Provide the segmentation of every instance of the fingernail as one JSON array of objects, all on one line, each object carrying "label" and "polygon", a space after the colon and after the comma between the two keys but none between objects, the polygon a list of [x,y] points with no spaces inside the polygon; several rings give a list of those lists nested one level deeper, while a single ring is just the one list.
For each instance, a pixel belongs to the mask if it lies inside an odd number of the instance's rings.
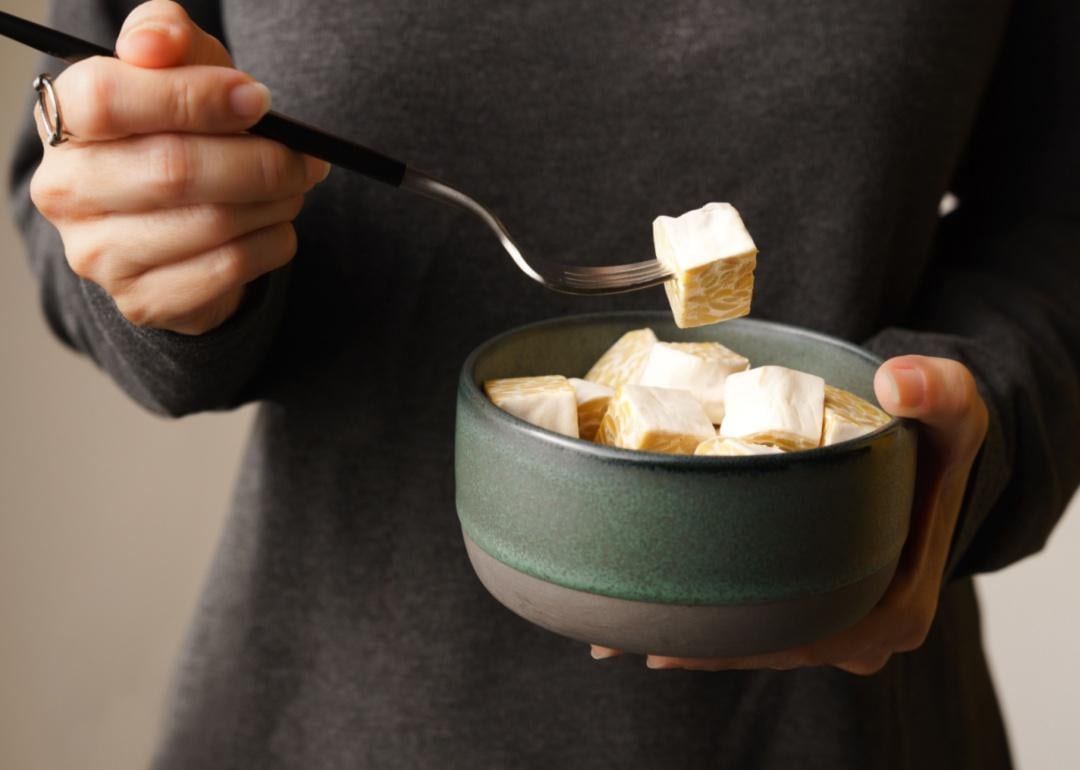
[{"label": "fingernail", "polygon": [[123,37],[127,38],[142,32],[154,32],[169,37],[173,37],[177,32],[176,28],[172,25],[165,23],[153,21],[145,21],[123,32]]},{"label": "fingernail", "polygon": [[233,87],[229,94],[230,107],[237,116],[244,119],[254,119],[264,114],[270,109],[271,99],[270,91],[265,85],[255,82],[250,82]]},{"label": "fingernail", "polygon": [[671,668],[671,665],[667,662],[648,656],[646,659],[646,666],[651,669],[664,669]]},{"label": "fingernail", "polygon": [[310,156],[305,156],[305,162],[308,182],[312,184],[317,184],[325,180],[328,176],[331,170],[331,164],[318,158]]},{"label": "fingernail", "polygon": [[895,401],[899,406],[908,409],[918,407],[923,401],[925,394],[925,381],[922,373],[919,369],[904,367],[894,367],[889,370],[889,379]]},{"label": "fingernail", "polygon": [[590,653],[593,658],[598,660],[616,657],[618,653],[609,649],[594,647],[591,647]]}]

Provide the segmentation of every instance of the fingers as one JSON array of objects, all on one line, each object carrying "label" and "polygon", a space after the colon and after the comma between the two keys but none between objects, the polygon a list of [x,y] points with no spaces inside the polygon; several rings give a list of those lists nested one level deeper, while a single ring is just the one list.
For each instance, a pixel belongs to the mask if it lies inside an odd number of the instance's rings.
[{"label": "fingers", "polygon": [[134,325],[180,330],[175,321],[195,315],[218,299],[229,294],[263,274],[285,265],[294,257],[297,243],[295,231],[290,223],[282,223],[251,233],[192,258],[171,263],[148,271],[121,286],[114,286],[110,291],[121,313]]},{"label": "fingers", "polygon": [[786,669],[827,664],[856,675],[868,676],[883,670],[893,654],[920,648],[930,632],[935,617],[942,576],[970,468],[986,432],[987,410],[969,370],[958,362],[946,359],[912,355],[890,359],[879,368],[874,381],[876,394],[883,407],[892,414],[920,421],[919,466],[911,528],[897,572],[881,600],[864,618],[836,634],[792,650],[741,658],[683,658],[649,655],[645,665],[655,669],[676,668],[712,671],[740,669]]},{"label": "fingers", "polygon": [[590,645],[591,649],[590,651],[593,658],[598,660],[618,656],[622,654],[622,651],[612,648],[596,645]]},{"label": "fingers", "polygon": [[199,28],[178,3],[154,0],[136,7],[126,19],[116,45],[117,57],[93,57],[69,67],[54,83],[70,142],[48,148],[31,184],[31,196],[38,209],[61,233],[69,263],[77,274],[102,286],[114,298],[121,313],[134,324],[198,335],[218,325],[237,310],[248,282],[289,262],[296,250],[296,235],[291,223],[302,205],[302,195],[329,174],[329,164],[292,151],[274,142],[242,134],[270,109],[269,90],[235,68],[223,44]]},{"label": "fingers", "polygon": [[31,196],[41,213],[51,220],[93,216],[111,212],[128,213],[207,203],[247,203],[280,200],[304,193],[329,173],[329,164],[293,151],[271,140],[248,136],[200,136],[168,134],[84,146],[81,151],[59,156],[47,156],[32,179]]},{"label": "fingers", "polygon": [[233,241],[246,234],[295,219],[303,205],[303,197],[298,195],[279,201],[249,204],[208,204],[167,209],[141,214],[121,214],[78,221],[64,228],[63,237],[68,261],[75,273],[106,287],[134,277],[154,268],[212,250],[219,245]]},{"label": "fingers", "polygon": [[972,374],[963,364],[949,359],[912,355],[891,358],[879,368],[874,381],[876,394],[887,412],[919,420],[920,441],[915,504],[912,515],[912,527],[898,574],[913,584],[918,584],[929,576],[941,577],[971,467],[987,432],[988,412]]},{"label": "fingers", "polygon": [[179,4],[165,0],[152,0],[135,8],[126,18],[116,44],[116,53],[121,60],[139,67],[159,68],[198,64],[232,67],[232,59],[221,42],[198,27]]},{"label": "fingers", "polygon": [[67,130],[76,141],[74,145],[63,145],[64,150],[83,142],[106,141],[134,135],[165,132],[232,133],[246,130],[270,109],[269,90],[247,75],[234,69],[200,65],[158,70],[144,69],[110,57],[93,57],[71,66],[55,80],[54,85]]},{"label": "fingers", "polygon": [[228,291],[215,300],[184,315],[173,319],[166,328],[171,331],[190,336],[199,335],[216,328],[237,311],[246,291],[247,286],[239,286]]},{"label": "fingers", "polygon": [[769,669],[774,670],[787,670],[817,664],[807,658],[800,649],[756,656],[721,658],[685,658],[656,655],[647,655],[646,666],[651,669],[680,669],[708,671]]},{"label": "fingers", "polygon": [[987,412],[971,372],[961,363],[948,359],[915,355],[908,355],[890,359],[879,368],[874,381],[876,395],[884,408],[892,414],[916,419],[926,427],[926,433],[939,449],[947,451],[949,460],[973,457],[986,434]]},{"label": "fingers", "polygon": [[[824,665],[824,662],[807,657],[804,653],[796,652],[739,658],[682,658],[652,655],[647,656],[646,665],[649,669],[659,670],[678,669],[704,671],[765,670],[787,671],[810,666]],[[891,658],[890,652],[875,650],[850,659],[838,660],[829,664],[844,671],[863,676],[868,676],[879,672]]]}]

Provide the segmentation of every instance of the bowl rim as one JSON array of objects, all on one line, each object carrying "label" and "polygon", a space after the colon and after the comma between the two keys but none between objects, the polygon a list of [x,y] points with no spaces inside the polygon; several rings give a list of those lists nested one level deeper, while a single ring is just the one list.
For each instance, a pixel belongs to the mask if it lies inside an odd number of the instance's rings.
[{"label": "bowl rim", "polygon": [[[662,310],[640,310],[581,313],[539,320],[508,329],[486,340],[473,349],[463,363],[459,380],[459,391],[479,408],[485,418],[500,422],[541,442],[584,454],[611,463],[659,466],[671,469],[713,469],[727,467],[749,470],[788,466],[794,462],[832,461],[841,456],[867,451],[871,444],[912,424],[912,420],[890,415],[890,421],[874,431],[855,438],[827,446],[775,454],[735,456],[693,455],[653,452],[612,447],[564,435],[529,423],[495,406],[483,392],[474,375],[477,360],[488,350],[510,337],[533,329],[575,325],[589,321],[617,322],[622,319],[636,321],[649,317],[666,322],[671,320],[670,312]],[[723,322],[777,329],[793,335],[812,339],[839,347],[876,366],[883,364],[882,358],[851,342],[820,332],[780,322],[748,317],[742,317]]]}]

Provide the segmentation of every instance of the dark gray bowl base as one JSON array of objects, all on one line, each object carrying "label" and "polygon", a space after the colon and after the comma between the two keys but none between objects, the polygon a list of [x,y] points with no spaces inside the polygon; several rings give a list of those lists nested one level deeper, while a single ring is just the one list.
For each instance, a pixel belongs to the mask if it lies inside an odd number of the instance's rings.
[{"label": "dark gray bowl base", "polygon": [[895,572],[897,561],[859,581],[836,590],[811,597],[756,604],[720,606],[706,605],[679,605],[627,600],[563,587],[515,570],[487,553],[463,532],[463,536],[470,561],[483,586],[502,604],[521,617],[548,630],[581,642],[603,645],[630,653],[688,657],[721,657],[754,655],[791,648],[842,630],[864,616],[881,598]]}]

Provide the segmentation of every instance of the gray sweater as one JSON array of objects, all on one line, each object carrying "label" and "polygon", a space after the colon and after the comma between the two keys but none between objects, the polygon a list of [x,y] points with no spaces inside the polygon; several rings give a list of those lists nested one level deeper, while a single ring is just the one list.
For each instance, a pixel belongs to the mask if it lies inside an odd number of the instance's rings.
[{"label": "gray sweater", "polygon": [[[865,345],[882,356],[913,352],[958,358],[972,368],[991,410],[991,427],[967,492],[937,619],[926,644],[866,679],[831,669],[718,673],[647,670],[637,655],[595,663],[585,647],[529,625],[490,599],[469,568],[452,502],[452,432],[455,376],[469,349],[510,326],[571,312],[666,307],[662,290],[598,299],[550,294],[519,274],[484,227],[460,213],[339,170],[313,192],[297,224],[301,245],[294,264],[256,282],[240,313],[214,332],[193,338],[130,326],[103,292],[70,273],[56,231],[31,209],[26,187],[41,152],[29,122],[13,168],[16,207],[49,322],[61,340],[86,354],[140,405],[169,416],[261,402],[226,528],[175,680],[156,768],[242,768],[936,768],[992,770],[1010,766],[1006,739],[982,649],[971,575],[1006,565],[1040,550],[1080,476],[1080,265],[1080,100],[1080,4],[1070,0],[849,0],[824,2],[653,0],[442,1],[208,0],[184,3],[202,26],[225,39],[240,66],[271,86],[277,110],[341,132],[452,181],[493,207],[531,250],[586,263],[648,257],[651,219],[727,199],[739,208],[760,249],[753,315],[821,330]],[[132,2],[55,0],[56,26],[109,45]],[[939,219],[938,201],[947,189],[960,199],[956,212]]]}]

